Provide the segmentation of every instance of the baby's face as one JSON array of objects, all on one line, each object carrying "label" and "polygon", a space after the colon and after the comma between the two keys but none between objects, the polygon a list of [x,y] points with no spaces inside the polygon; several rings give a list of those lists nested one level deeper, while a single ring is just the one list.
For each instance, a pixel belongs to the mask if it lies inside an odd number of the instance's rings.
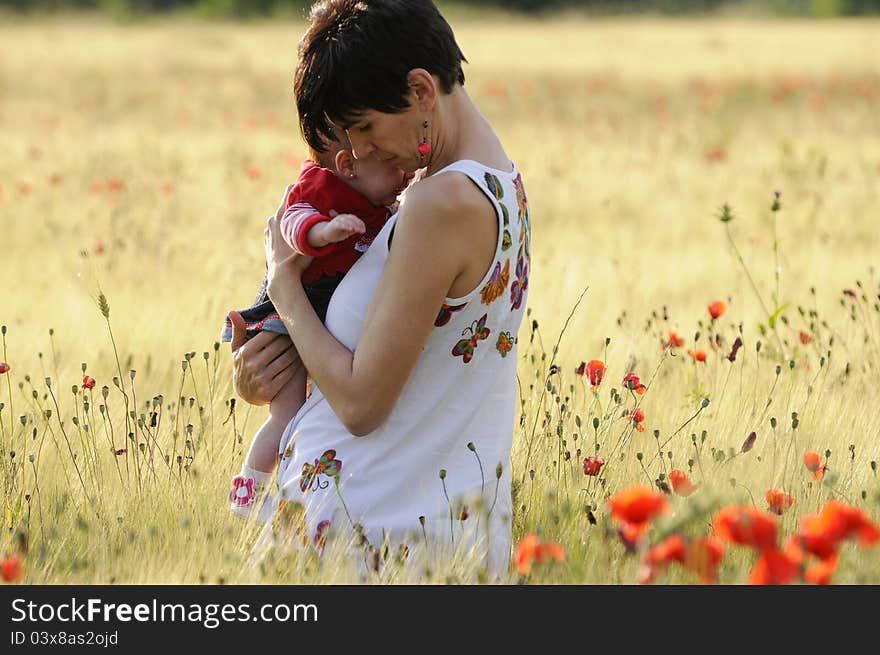
[{"label": "baby's face", "polygon": [[392,166],[373,156],[369,156],[365,158],[356,160],[356,175],[353,179],[343,178],[349,184],[363,195],[375,206],[385,206],[393,204],[397,197],[406,187],[412,178],[401,169]]}]

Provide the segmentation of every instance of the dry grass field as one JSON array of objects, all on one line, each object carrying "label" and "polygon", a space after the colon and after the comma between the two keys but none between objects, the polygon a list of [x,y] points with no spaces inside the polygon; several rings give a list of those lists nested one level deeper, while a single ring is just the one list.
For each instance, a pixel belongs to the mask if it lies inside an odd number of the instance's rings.
[{"label": "dry grass field", "polygon": [[[569,18],[534,21],[496,18],[452,22],[469,62],[466,85],[521,169],[531,204],[534,260],[527,305],[538,328],[524,324],[520,337],[522,419],[514,441],[515,541],[532,532],[564,549],[564,558],[532,567],[528,581],[555,583],[636,583],[653,555],[658,582],[693,583],[702,579],[691,560],[646,550],[673,534],[695,542],[711,533],[714,513],[728,505],[768,510],[767,490],[780,489],[795,499],[775,520],[779,547],[831,498],[860,508],[866,521],[880,520],[878,377],[880,367],[880,65],[877,21],[597,20]],[[341,569],[313,557],[277,558],[270,567],[248,565],[255,530],[228,516],[223,500],[229,480],[265,410],[238,403],[229,421],[232,393],[228,345],[215,345],[225,312],[248,304],[263,272],[262,226],[305,156],[292,107],[290,83],[301,23],[201,24],[178,19],[117,27],[92,18],[0,22],[0,321],[5,327],[0,358],[10,369],[0,375],[1,557],[18,551],[27,583],[348,582]],[[636,483],[663,495],[669,509],[638,537],[619,526],[607,498]],[[866,522],[837,551],[836,583],[880,583],[880,554]],[[716,581],[742,584],[765,549],[733,544],[729,534]],[[700,485],[690,496],[663,493],[675,468]],[[594,395],[577,365],[595,358],[608,368]],[[805,452],[816,451],[827,468],[820,482],[802,464]],[[471,580],[466,561],[460,568],[433,571],[433,581]],[[643,395],[626,390],[620,380],[633,371],[648,388]],[[797,583],[817,560],[810,554],[788,580]],[[598,476],[583,473],[588,455],[604,461]],[[681,347],[663,349],[672,329],[685,340]],[[642,432],[626,417],[637,406],[643,411]],[[727,307],[711,320],[706,306],[720,299]],[[727,356],[737,335],[745,343],[733,362]],[[98,307],[101,291],[109,303],[108,319]],[[82,390],[83,368],[97,386]],[[527,576],[512,564],[509,582]],[[735,218],[720,221],[725,202]],[[754,447],[741,447],[754,430]]]}]

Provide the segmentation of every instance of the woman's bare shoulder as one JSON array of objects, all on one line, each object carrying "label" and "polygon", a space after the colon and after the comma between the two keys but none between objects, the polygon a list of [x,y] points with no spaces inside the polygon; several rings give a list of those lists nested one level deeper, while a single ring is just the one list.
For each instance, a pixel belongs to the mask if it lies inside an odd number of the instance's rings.
[{"label": "woman's bare shoulder", "polygon": [[483,215],[494,219],[494,210],[484,193],[480,191],[466,174],[455,171],[450,171],[438,175],[422,179],[407,190],[406,202],[401,206],[401,211],[407,221],[412,221],[432,231],[437,230],[455,229],[473,221]]}]

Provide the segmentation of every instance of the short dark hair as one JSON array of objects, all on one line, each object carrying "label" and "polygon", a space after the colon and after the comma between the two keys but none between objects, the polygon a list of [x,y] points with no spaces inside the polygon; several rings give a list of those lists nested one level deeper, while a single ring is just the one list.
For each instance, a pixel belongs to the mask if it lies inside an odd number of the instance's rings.
[{"label": "short dark hair", "polygon": [[348,128],[358,115],[367,110],[398,114],[409,107],[407,74],[413,69],[421,68],[438,77],[443,93],[450,93],[456,82],[463,85],[465,81],[461,63],[467,61],[457,43],[451,28],[431,0],[321,0],[311,8],[309,28],[300,42],[294,88],[301,132],[312,150],[321,151],[325,140],[332,138],[333,124]]}]

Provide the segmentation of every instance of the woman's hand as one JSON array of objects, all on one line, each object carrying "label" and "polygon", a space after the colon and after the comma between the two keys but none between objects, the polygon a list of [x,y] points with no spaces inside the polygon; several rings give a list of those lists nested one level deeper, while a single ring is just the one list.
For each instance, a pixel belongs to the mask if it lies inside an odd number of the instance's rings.
[{"label": "woman's hand", "polygon": [[248,341],[246,337],[244,320],[238,312],[230,312],[229,317],[232,323],[233,332],[231,345],[233,361],[233,386],[236,393],[247,402],[254,405],[266,405],[276,396],[281,389],[296,373],[303,364],[289,336],[270,332],[260,332]]},{"label": "woman's hand", "polygon": [[266,228],[264,232],[264,240],[267,268],[267,293],[274,303],[273,291],[293,283],[299,283],[303,272],[309,265],[313,258],[294,251],[283,239],[280,228],[280,222],[287,206],[287,200],[293,185],[287,187],[281,203],[276,211],[275,215],[268,218]]}]

